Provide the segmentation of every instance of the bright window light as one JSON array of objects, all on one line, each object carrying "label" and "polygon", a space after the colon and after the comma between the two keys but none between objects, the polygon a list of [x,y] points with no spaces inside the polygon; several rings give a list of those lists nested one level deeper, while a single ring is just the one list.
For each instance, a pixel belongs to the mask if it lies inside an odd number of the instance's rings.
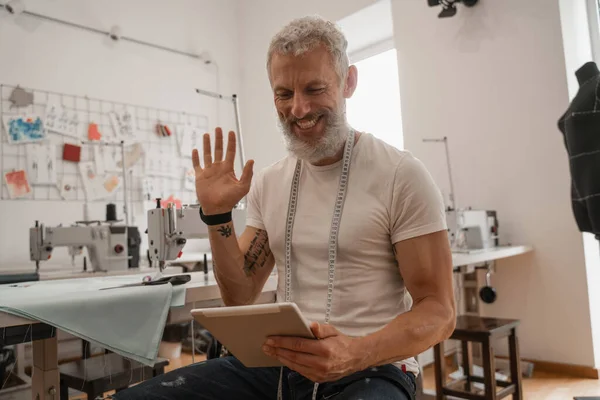
[{"label": "bright window light", "polygon": [[396,50],[392,49],[355,63],[358,70],[358,80],[357,87],[352,97],[347,100],[347,118],[350,125],[360,131],[368,132],[399,149],[403,149],[403,140],[397,62]]}]

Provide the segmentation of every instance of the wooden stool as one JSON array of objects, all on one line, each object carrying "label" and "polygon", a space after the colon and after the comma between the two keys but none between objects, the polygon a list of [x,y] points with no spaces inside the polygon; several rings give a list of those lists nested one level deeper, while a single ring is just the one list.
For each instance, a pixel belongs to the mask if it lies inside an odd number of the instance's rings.
[{"label": "wooden stool", "polygon": [[[436,399],[445,400],[447,395],[458,399],[481,400],[493,400],[500,399],[512,394],[514,399],[522,399],[521,368],[518,342],[516,331],[519,321],[507,319],[487,318],[475,316],[458,316],[456,327],[450,339],[460,340],[462,345],[462,356],[463,368],[465,377],[449,384],[445,384],[446,375],[445,370],[444,347],[443,341],[434,347],[436,391]],[[509,346],[510,382],[499,381],[495,380],[495,363],[492,343],[494,339],[508,337]],[[484,374],[483,378],[471,375],[472,358],[469,341],[481,343],[482,349],[482,359]],[[485,394],[481,395],[469,392],[473,382],[483,383],[485,387]],[[452,388],[464,384],[467,391]],[[503,388],[496,393],[496,385]]]},{"label": "wooden stool", "polygon": [[130,385],[163,374],[165,368],[170,362],[166,359],[158,358],[154,366],[150,367],[143,365],[138,362],[128,360],[117,354],[111,353],[99,356],[75,361],[59,365],[60,373],[60,399],[68,399],[68,388],[72,388],[86,393],[88,400],[93,400],[105,392],[113,390],[119,391],[125,389]]}]

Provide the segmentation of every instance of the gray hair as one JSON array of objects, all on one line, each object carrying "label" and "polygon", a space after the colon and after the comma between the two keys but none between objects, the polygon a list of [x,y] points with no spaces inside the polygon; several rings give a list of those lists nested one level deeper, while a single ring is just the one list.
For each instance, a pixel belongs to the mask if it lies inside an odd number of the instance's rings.
[{"label": "gray hair", "polygon": [[291,54],[298,56],[319,46],[324,45],[329,50],[338,76],[341,82],[345,80],[349,66],[349,60],[347,54],[347,40],[339,27],[333,22],[324,19],[319,16],[306,16],[292,21],[282,28],[273,38],[270,44],[267,56],[267,71],[270,77],[270,69],[272,57],[274,53],[278,53],[286,55]]}]

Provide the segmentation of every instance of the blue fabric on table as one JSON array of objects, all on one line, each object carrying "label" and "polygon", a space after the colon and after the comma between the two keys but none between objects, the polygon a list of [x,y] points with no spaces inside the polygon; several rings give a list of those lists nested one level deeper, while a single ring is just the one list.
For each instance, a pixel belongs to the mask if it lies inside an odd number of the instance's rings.
[{"label": "blue fabric on table", "polygon": [[0,285],[0,311],[46,323],[57,328],[126,357],[147,365],[153,365],[158,353],[159,346],[170,307],[179,307],[185,305],[185,285],[173,286],[168,284],[119,288],[107,290],[99,290],[126,284],[141,282],[144,275],[134,275],[84,278],[29,282],[14,284]]}]

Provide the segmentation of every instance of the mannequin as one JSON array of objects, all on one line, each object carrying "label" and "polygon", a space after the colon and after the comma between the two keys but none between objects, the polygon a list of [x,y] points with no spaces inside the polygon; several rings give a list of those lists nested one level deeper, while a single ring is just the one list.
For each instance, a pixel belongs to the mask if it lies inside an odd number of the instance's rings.
[{"label": "mannequin", "polygon": [[595,62],[587,62],[575,72],[579,85],[579,90],[566,111],[558,121],[558,128],[562,132],[565,146],[569,157],[569,165],[571,176],[571,189],[572,209],[580,232],[589,232],[596,235],[596,239],[600,239],[600,72]]}]

